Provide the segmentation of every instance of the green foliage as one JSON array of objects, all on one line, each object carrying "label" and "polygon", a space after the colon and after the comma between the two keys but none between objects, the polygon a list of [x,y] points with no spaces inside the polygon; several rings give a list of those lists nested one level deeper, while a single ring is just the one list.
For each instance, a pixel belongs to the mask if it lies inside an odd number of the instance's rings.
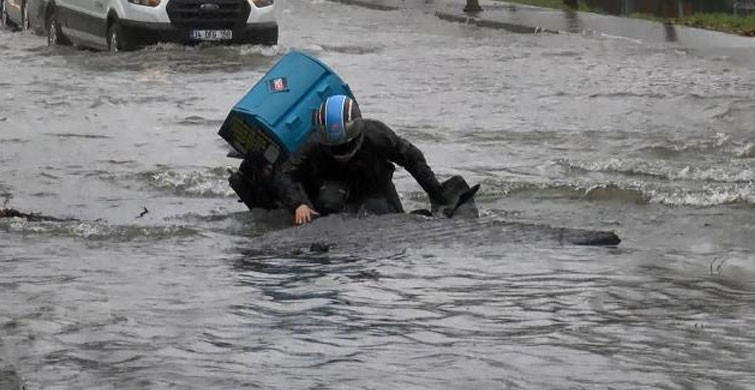
[{"label": "green foliage", "polygon": [[750,36],[755,35],[755,15],[750,15],[736,16],[731,14],[717,13],[697,13],[679,18],[665,18],[656,16],[651,14],[638,13],[634,13],[627,16],[634,18],[649,20],[660,22],[665,22],[692,27]]},{"label": "green foliage", "polygon": [[[755,36],[755,15],[737,15],[722,13],[697,13],[680,18],[665,18],[650,14],[640,13],[633,13],[627,16],[634,18],[663,22],[669,22],[674,24],[719,31],[750,36]],[[563,0],[505,0],[505,2],[531,5],[549,8],[560,9],[564,8]],[[579,11],[596,12],[601,13],[600,9],[588,6],[584,1],[579,0]]]},{"label": "green foliage", "polygon": [[755,16],[750,15],[736,16],[731,14],[715,13],[696,13],[676,20],[672,20],[673,23],[694,27],[703,28],[745,35],[752,36],[755,32]]},{"label": "green foliage", "polygon": [[656,15],[644,13],[632,13],[628,15],[627,16],[631,18],[647,20],[659,22],[665,22],[669,21],[665,18]]}]

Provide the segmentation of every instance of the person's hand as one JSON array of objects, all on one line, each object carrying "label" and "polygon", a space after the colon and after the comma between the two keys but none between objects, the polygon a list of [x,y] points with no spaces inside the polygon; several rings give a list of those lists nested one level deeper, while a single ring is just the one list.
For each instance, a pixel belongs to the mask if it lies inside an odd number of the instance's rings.
[{"label": "person's hand", "polygon": [[305,204],[303,204],[296,208],[294,218],[295,225],[299,225],[310,222],[315,216],[320,215],[318,213]]}]

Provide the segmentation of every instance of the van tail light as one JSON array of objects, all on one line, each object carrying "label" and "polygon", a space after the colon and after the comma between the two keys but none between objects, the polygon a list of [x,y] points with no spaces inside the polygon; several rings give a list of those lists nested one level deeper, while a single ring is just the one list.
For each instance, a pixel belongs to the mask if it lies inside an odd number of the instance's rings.
[{"label": "van tail light", "polygon": [[161,2],[161,0],[128,0],[130,3],[140,5],[152,7],[157,7]]},{"label": "van tail light", "polygon": [[268,6],[273,5],[274,1],[275,0],[252,0],[255,5],[259,8],[265,7]]}]

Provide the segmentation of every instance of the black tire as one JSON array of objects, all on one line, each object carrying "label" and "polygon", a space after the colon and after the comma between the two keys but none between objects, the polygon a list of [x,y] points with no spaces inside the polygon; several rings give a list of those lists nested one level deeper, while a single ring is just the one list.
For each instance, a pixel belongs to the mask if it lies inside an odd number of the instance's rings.
[{"label": "black tire", "polygon": [[132,45],[128,42],[127,38],[124,33],[121,25],[118,19],[115,19],[112,23],[108,29],[107,35],[108,49],[111,53],[116,53],[122,51],[129,51],[133,50]]},{"label": "black tire", "polygon": [[67,46],[72,44],[65,36],[62,31],[58,18],[57,13],[57,8],[52,4],[48,14],[46,26],[48,46],[64,45]]}]

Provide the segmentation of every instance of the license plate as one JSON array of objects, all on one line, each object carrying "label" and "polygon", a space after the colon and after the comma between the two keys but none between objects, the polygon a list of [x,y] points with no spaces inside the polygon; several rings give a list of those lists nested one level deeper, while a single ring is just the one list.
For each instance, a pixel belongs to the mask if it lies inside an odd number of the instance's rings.
[{"label": "license plate", "polygon": [[232,30],[192,30],[190,33],[190,38],[196,40],[211,41],[232,40]]}]

